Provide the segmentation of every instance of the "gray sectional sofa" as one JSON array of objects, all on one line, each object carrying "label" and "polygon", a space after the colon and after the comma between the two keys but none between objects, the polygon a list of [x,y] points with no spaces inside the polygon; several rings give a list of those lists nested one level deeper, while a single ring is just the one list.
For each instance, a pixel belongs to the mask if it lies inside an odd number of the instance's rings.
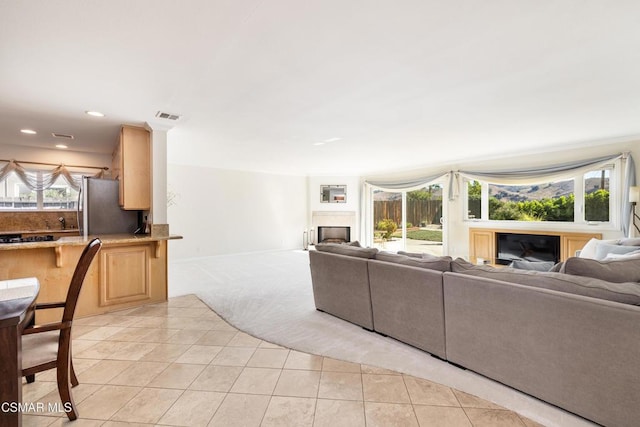
[{"label": "gray sectional sofa", "polygon": [[608,426],[640,426],[640,283],[625,280],[625,271],[634,279],[640,271],[640,258],[601,261],[569,259],[566,265],[575,273],[584,264],[587,271],[598,278],[564,272],[519,271],[515,269],[473,265],[463,260],[444,257],[398,255],[367,248],[332,244],[315,246],[317,250],[309,252],[314,296],[317,309],[416,347],[448,361],[469,369],[593,421]]}]

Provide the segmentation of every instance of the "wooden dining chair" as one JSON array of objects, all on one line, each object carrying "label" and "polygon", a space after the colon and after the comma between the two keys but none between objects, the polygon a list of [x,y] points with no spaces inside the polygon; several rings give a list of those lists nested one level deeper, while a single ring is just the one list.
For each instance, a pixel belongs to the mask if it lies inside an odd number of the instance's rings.
[{"label": "wooden dining chair", "polygon": [[36,304],[36,309],[64,308],[62,320],[58,322],[30,326],[24,329],[22,337],[22,376],[26,377],[28,382],[34,382],[36,373],[56,368],[57,372],[57,383],[61,401],[69,419],[74,421],[78,415],[71,391],[71,386],[75,387],[79,384],[73,368],[71,353],[72,333],[72,323],[79,295],[87,272],[95,256],[103,245],[99,238],[95,238],[84,248],[74,271],[67,294],[66,301],[62,302]]}]

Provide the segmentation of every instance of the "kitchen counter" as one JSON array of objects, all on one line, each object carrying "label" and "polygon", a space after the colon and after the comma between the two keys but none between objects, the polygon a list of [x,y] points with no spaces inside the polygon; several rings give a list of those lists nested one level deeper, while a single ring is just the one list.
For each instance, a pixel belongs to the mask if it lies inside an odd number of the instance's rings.
[{"label": "kitchen counter", "polygon": [[48,235],[52,234],[57,235],[78,235],[78,228],[70,228],[63,229],[33,229],[11,230],[4,230],[0,232],[0,235],[16,234],[29,235]]},{"label": "kitchen counter", "polygon": [[[37,277],[41,285],[41,290],[37,302],[44,303],[64,300],[75,268],[84,248],[92,238],[98,237],[102,240],[103,246],[86,276],[76,313],[79,317],[92,315],[166,301],[168,281],[167,273],[168,241],[182,238],[181,236],[157,233],[148,235],[118,234],[82,237],[75,234],[61,237],[54,241],[26,242],[0,244],[0,280],[4,280],[25,277]],[[57,321],[60,314],[55,309],[36,314],[38,323]]]},{"label": "kitchen counter", "polygon": [[155,242],[182,239],[182,236],[174,235],[163,236],[124,234],[115,234],[111,235],[89,236],[86,239],[82,236],[69,236],[61,237],[56,240],[52,241],[13,243],[0,244],[0,251],[24,249],[57,248],[67,246],[84,246],[95,237],[99,237],[104,245]]}]

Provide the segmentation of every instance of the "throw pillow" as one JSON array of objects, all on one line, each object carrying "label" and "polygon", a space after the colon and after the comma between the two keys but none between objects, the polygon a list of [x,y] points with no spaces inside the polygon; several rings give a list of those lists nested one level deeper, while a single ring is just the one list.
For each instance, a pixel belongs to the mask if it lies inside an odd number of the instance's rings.
[{"label": "throw pillow", "polygon": [[590,277],[617,283],[628,282],[640,282],[640,258],[635,257],[610,260],[595,260],[572,257],[565,260],[561,273],[580,276]]},{"label": "throw pillow", "polygon": [[553,268],[555,263],[551,261],[543,261],[535,262],[523,260],[515,260],[508,266],[517,269],[539,271],[548,271]]},{"label": "throw pillow", "polygon": [[426,258],[419,258],[382,251],[377,253],[375,256],[376,260],[394,263],[416,267],[430,269],[444,272],[445,271],[451,271],[450,265],[452,258],[447,256],[443,257],[433,257],[436,259]]},{"label": "throw pillow", "polygon": [[344,242],[341,244],[345,245],[357,247],[361,247],[361,243],[360,245],[359,241],[353,241],[351,242]]},{"label": "throw pillow", "polygon": [[327,252],[332,253],[363,258],[373,259],[378,251],[378,248],[364,248],[346,245],[335,243],[322,243],[315,246],[316,250],[323,252]]},{"label": "throw pillow", "polygon": [[594,258],[595,256],[596,247],[600,240],[595,238],[591,238],[579,252],[579,257],[584,258]]},{"label": "throw pillow", "polygon": [[617,245],[619,241],[618,239],[610,240],[600,240],[595,238],[591,238],[584,247],[580,250],[579,257],[584,258],[588,258],[595,259],[597,246],[602,243],[607,244],[612,244]]},{"label": "throw pillow", "polygon": [[594,259],[598,260],[602,260],[610,254],[624,254],[638,250],[640,248],[633,246],[629,246],[615,245],[603,243],[599,243],[596,248],[596,253]]},{"label": "throw pillow", "polygon": [[620,239],[619,244],[625,246],[636,246],[640,247],[640,238],[622,238],[624,239]]},{"label": "throw pillow", "polygon": [[634,251],[623,254],[609,254],[603,259],[605,260],[620,259],[626,259],[631,258],[640,257],[640,249]]}]

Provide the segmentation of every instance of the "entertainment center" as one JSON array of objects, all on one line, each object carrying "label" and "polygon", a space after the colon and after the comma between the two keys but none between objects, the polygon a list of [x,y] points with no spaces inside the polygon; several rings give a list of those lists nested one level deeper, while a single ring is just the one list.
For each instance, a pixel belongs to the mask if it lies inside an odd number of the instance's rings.
[{"label": "entertainment center", "polygon": [[525,259],[531,261],[563,261],[570,257],[575,255],[576,251],[581,250],[588,241],[593,238],[602,239],[602,233],[582,233],[555,231],[540,231],[507,229],[469,228],[469,253],[470,261],[475,264],[480,258],[491,264],[505,265],[514,259]]}]

